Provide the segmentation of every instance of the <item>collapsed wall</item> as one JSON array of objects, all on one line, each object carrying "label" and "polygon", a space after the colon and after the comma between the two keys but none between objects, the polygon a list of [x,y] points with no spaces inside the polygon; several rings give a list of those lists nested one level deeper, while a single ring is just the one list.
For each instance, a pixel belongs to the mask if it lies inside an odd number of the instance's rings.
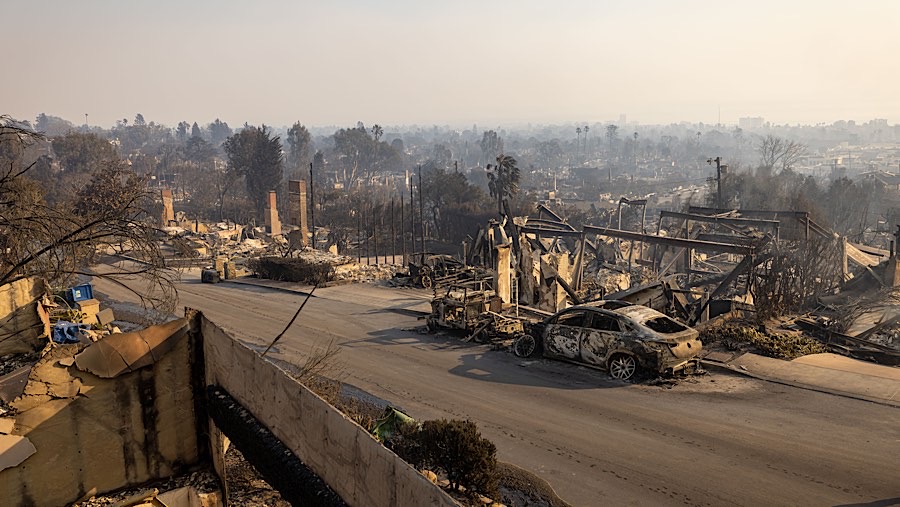
[{"label": "collapsed wall", "polygon": [[114,334],[92,344],[53,345],[31,368],[21,394],[9,404],[14,412],[11,431],[0,442],[16,438],[20,447],[25,438],[33,446],[34,454],[18,462],[7,461],[15,456],[0,452],[0,486],[4,504],[45,506],[64,505],[89,496],[172,476],[200,463],[204,457],[200,451],[192,374],[192,350],[185,319],[130,333]]},{"label": "collapsed wall", "polygon": [[43,303],[44,296],[48,291],[45,283],[41,280],[34,278],[26,278],[0,286],[0,356],[11,354],[31,353],[41,349],[45,341],[40,337],[49,335],[49,319]]}]

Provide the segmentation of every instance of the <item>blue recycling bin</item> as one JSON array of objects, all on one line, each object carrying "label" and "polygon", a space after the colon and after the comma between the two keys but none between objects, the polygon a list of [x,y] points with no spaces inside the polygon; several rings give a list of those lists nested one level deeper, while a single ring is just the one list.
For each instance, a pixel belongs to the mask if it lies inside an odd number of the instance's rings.
[{"label": "blue recycling bin", "polygon": [[67,298],[69,303],[73,304],[77,302],[93,299],[92,285],[89,283],[87,284],[77,285],[67,290]]}]

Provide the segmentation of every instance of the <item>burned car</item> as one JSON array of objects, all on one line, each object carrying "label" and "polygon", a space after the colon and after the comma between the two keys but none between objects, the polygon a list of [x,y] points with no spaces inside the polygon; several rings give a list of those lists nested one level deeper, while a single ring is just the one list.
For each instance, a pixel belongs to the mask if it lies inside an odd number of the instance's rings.
[{"label": "burned car", "polygon": [[489,342],[496,339],[513,339],[524,334],[524,326],[522,320],[500,314],[502,307],[502,300],[490,287],[490,280],[475,280],[450,285],[443,296],[436,296],[432,302],[432,311],[425,321],[430,332],[434,332],[439,328],[466,331],[466,341]]},{"label": "burned car", "polygon": [[432,302],[432,312],[426,320],[429,329],[433,330],[438,327],[471,331],[475,328],[482,314],[489,311],[499,311],[502,302],[496,292],[489,288],[489,284],[484,281],[473,281],[473,282],[453,284],[449,286],[443,296],[436,296]]},{"label": "burned car", "polygon": [[409,275],[413,280],[415,284],[425,288],[432,288],[438,282],[454,279],[457,275],[466,271],[465,265],[449,255],[426,255],[420,263],[412,259],[409,263]]},{"label": "burned car", "polygon": [[[698,332],[653,309],[620,301],[600,301],[563,309],[532,328],[531,334],[541,346],[545,357],[567,360],[604,369],[614,378],[624,380],[630,379],[640,371],[655,374],[669,374],[698,368],[702,346]],[[529,352],[529,347],[525,344],[516,347],[516,351]]]}]

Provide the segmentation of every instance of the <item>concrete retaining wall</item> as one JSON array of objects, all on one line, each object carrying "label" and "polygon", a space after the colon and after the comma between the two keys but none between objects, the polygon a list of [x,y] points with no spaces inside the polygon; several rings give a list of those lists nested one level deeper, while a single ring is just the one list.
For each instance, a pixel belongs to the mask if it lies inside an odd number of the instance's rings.
[{"label": "concrete retaining wall", "polygon": [[379,507],[406,506],[454,506],[456,502],[404,461],[378,442],[366,431],[272,363],[266,360],[198,313],[203,340],[207,384],[222,386],[261,422],[350,505]]}]

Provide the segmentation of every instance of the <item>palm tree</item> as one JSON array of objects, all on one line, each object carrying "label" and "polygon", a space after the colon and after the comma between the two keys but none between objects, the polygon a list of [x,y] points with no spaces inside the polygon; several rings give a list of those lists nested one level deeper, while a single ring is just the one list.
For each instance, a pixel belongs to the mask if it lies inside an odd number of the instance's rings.
[{"label": "palm tree", "polygon": [[581,127],[577,127],[576,130],[577,137],[576,144],[576,155],[577,153],[577,149],[580,147],[581,143],[581,133],[582,131]]},{"label": "palm tree", "polygon": [[498,212],[501,216],[504,214],[503,205],[506,197],[514,197],[518,192],[519,188],[520,172],[517,166],[517,161],[512,156],[501,154],[496,159],[497,164],[494,166],[487,164],[487,174],[489,181],[488,185],[491,197],[496,197],[498,200]]},{"label": "palm tree", "polygon": [[587,125],[583,127],[584,137],[584,151],[586,155],[588,138],[588,133],[590,129]]},{"label": "palm tree", "polygon": [[376,124],[372,127],[371,131],[375,141],[378,142],[383,134],[384,130],[383,129],[380,125]]}]

